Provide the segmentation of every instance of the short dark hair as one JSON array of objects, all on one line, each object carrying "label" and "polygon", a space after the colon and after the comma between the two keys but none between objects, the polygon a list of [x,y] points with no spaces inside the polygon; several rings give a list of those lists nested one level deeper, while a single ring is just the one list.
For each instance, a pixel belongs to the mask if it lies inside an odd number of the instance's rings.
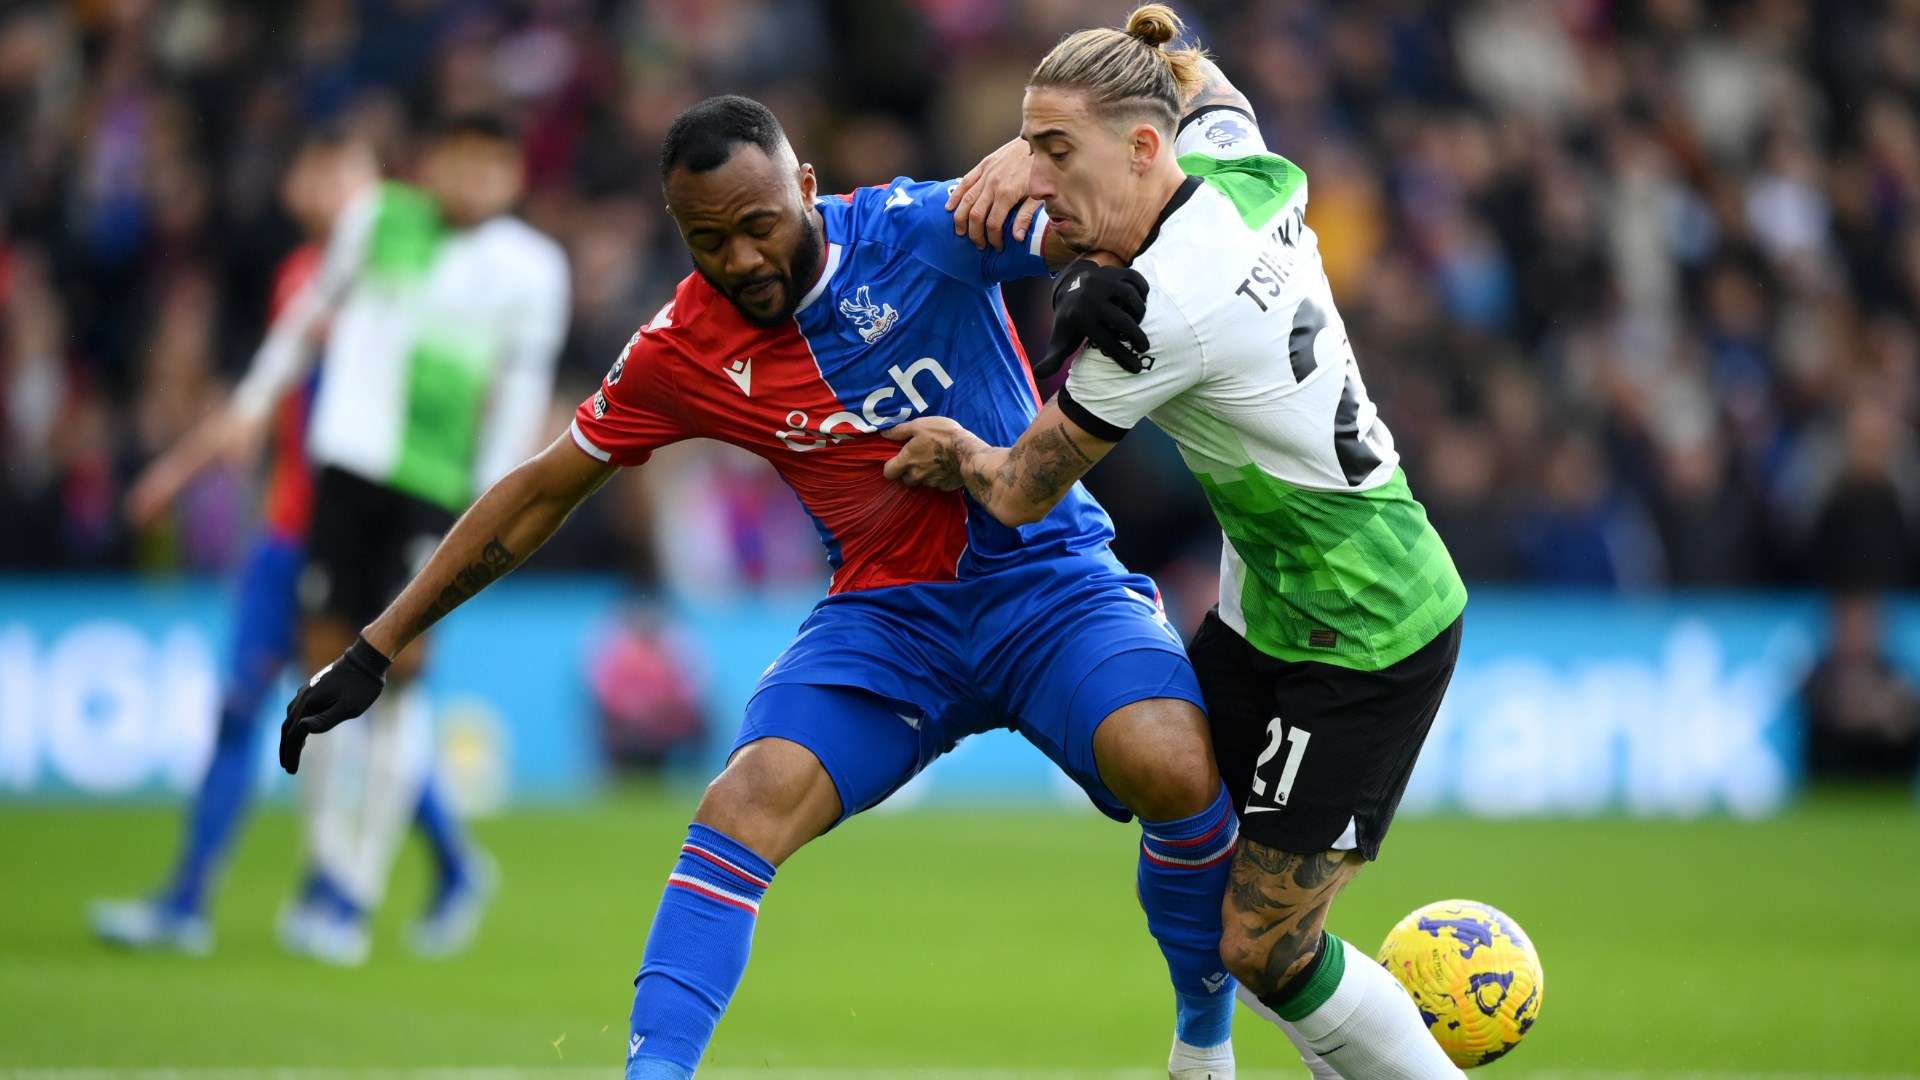
[{"label": "short dark hair", "polygon": [[438,116],[428,127],[427,134],[436,141],[461,137],[473,137],[508,143],[517,143],[516,133],[511,123],[501,114],[483,111],[469,111]]},{"label": "short dark hair", "polygon": [[318,151],[329,152],[343,149],[355,142],[355,135],[345,124],[335,119],[318,123],[308,128],[298,147],[302,151]]},{"label": "short dark hair", "polygon": [[725,164],[739,144],[752,144],[772,157],[786,141],[784,130],[770,109],[758,101],[738,95],[722,95],[709,98],[683,111],[672,123],[663,141],[660,156],[660,170],[663,181],[674,168],[683,167],[695,173],[704,173]]}]

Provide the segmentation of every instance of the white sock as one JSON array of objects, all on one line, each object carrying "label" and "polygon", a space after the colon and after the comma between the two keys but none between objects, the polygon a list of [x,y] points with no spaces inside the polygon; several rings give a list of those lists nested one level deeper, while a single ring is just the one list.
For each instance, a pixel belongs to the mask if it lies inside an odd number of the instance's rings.
[{"label": "white sock", "polygon": [[302,756],[298,793],[305,843],[310,864],[357,901],[350,878],[356,834],[360,783],[365,773],[366,737],[359,724],[346,724],[308,740]]},{"label": "white sock", "polygon": [[1314,1080],[1343,1080],[1340,1074],[1330,1065],[1316,1054],[1294,1026],[1278,1016],[1243,984],[1239,984],[1237,995],[1241,1003],[1258,1016],[1279,1028],[1293,1044]]},{"label": "white sock", "polygon": [[424,693],[417,684],[403,688],[391,701],[379,701],[361,720],[368,735],[365,770],[358,800],[358,827],[349,855],[347,889],[370,910],[378,905],[384,895],[400,843],[413,816],[432,760],[431,713]]},{"label": "white sock", "polygon": [[1423,1023],[1411,998],[1388,971],[1329,932],[1314,977],[1276,1011],[1294,1027],[1289,1035],[1331,1067],[1344,1080],[1427,1080],[1464,1078],[1463,1072],[1449,1059]]},{"label": "white sock", "polygon": [[1181,1041],[1176,1035],[1170,1054],[1168,1068],[1171,1077],[1205,1077],[1209,1080],[1232,1080],[1235,1074],[1235,1061],[1231,1039],[1214,1047],[1196,1047]]}]

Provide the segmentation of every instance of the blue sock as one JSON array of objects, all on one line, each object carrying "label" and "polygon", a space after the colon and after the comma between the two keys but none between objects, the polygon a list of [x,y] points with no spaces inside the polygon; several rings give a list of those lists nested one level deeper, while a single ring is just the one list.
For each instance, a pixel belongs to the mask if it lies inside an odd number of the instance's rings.
[{"label": "blue sock", "polygon": [[745,970],[760,900],[771,883],[775,867],[743,845],[712,828],[692,823],[655,915],[638,977],[631,1017],[626,1080],[685,1080],[692,1075]]},{"label": "blue sock", "polygon": [[430,774],[423,786],[414,820],[426,839],[436,866],[438,878],[437,895],[443,895],[467,882],[469,875],[464,837],[458,819],[447,804],[439,786],[438,775]]},{"label": "blue sock", "polygon": [[223,706],[213,751],[188,817],[187,837],[171,882],[161,897],[162,903],[177,914],[196,915],[203,911],[206,884],[230,846],[236,826],[251,800],[259,726],[254,720],[256,702],[244,703],[230,700]]},{"label": "blue sock", "polygon": [[1214,1047],[1229,1040],[1235,999],[1235,981],[1226,973],[1218,952],[1222,929],[1221,908],[1237,835],[1237,821],[1224,785],[1215,801],[1202,813],[1169,822],[1142,821],[1143,841],[1137,876],[1137,891],[1151,931],[1166,958],[1177,999],[1176,1037],[1195,1047]]},{"label": "blue sock", "polygon": [[302,902],[323,907],[337,917],[351,921],[358,921],[366,916],[364,908],[324,871],[316,866],[309,866],[302,892]]}]

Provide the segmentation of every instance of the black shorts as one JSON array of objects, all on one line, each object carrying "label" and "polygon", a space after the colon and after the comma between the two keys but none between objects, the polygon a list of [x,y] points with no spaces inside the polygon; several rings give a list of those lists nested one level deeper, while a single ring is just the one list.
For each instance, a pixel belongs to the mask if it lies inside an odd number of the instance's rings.
[{"label": "black shorts", "polygon": [[1379,672],[1364,672],[1320,662],[1279,660],[1261,652],[1223,622],[1215,611],[1209,613],[1188,648],[1207,704],[1215,756],[1241,819],[1241,835],[1255,842],[1295,854],[1310,854],[1337,848],[1359,850],[1368,860],[1375,859],[1454,670],[1461,637],[1461,619],[1407,658]]},{"label": "black shorts", "polygon": [[298,587],[302,608],[308,616],[338,616],[358,628],[377,616],[428,558],[455,518],[451,511],[334,467],[325,467],[317,472],[306,564]]}]

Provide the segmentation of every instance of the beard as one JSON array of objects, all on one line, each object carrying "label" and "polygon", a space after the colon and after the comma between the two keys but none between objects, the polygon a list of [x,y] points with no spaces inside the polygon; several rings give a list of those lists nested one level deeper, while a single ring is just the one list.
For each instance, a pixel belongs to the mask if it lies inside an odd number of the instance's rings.
[{"label": "beard", "polygon": [[[823,245],[822,231],[809,207],[802,217],[802,235],[797,250],[792,253],[788,261],[790,271],[786,273],[773,272],[739,282],[730,288],[695,264],[695,269],[715,290],[725,297],[750,324],[763,328],[777,327],[793,317],[802,296],[801,283],[811,282],[822,261]],[[778,309],[770,313],[757,313],[743,303],[740,296],[747,288],[768,281],[779,282],[782,299]]]}]

